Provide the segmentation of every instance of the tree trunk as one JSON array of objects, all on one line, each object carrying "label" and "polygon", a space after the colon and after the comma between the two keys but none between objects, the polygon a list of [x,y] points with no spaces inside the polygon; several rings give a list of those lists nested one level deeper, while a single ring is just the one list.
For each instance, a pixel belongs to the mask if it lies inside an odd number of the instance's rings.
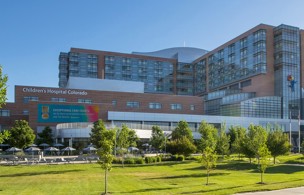
[{"label": "tree trunk", "polygon": [[207,180],[206,185],[209,185],[209,171],[207,169]]},{"label": "tree trunk", "polygon": [[276,157],[274,155],[274,164],[276,164]]},{"label": "tree trunk", "polygon": [[105,194],[107,194],[107,167],[105,170]]},{"label": "tree trunk", "polygon": [[263,183],[263,172],[261,172],[261,183]]},{"label": "tree trunk", "polygon": [[240,156],[240,152],[239,154],[238,157],[239,155],[239,160],[241,160]]}]

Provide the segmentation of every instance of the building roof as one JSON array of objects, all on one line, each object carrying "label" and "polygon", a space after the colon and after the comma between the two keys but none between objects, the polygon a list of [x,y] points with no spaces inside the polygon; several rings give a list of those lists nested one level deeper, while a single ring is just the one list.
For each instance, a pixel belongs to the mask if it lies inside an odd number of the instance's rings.
[{"label": "building roof", "polygon": [[193,62],[195,60],[205,54],[209,52],[208,51],[203,49],[188,47],[173,47],[175,48],[170,48],[152,52],[132,52],[132,54],[142,55],[149,56],[167,58],[172,58],[176,59],[180,62],[189,63]]}]

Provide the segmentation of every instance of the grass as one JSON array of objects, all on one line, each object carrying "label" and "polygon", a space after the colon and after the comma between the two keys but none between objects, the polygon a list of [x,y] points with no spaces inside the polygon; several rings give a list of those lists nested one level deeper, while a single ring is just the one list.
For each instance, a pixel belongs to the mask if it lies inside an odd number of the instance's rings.
[{"label": "grass", "polygon": [[[242,192],[279,189],[283,188],[304,186],[304,167],[299,166],[279,164],[268,168],[264,176],[265,185],[257,184],[260,180],[260,174],[257,170],[257,165],[248,163],[244,161],[239,161],[223,162],[218,164],[216,169],[211,174],[210,181],[211,185],[205,186],[206,178],[205,171],[200,164],[194,161],[187,161],[178,163],[167,162],[153,165],[125,166],[125,168],[115,165],[109,175],[108,191],[112,194],[158,194],[228,194]],[[0,166],[0,194],[101,194],[104,190],[104,172],[98,164],[67,164],[63,165],[20,166]]]}]

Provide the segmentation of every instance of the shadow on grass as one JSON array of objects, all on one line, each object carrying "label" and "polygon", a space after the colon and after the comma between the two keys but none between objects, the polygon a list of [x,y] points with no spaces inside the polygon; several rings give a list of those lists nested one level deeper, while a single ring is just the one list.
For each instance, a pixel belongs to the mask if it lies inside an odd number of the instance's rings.
[{"label": "shadow on grass", "polygon": [[[247,170],[256,169],[257,167],[257,165],[256,164],[252,164],[241,161],[233,161],[231,162],[218,164],[215,169],[220,170],[240,170],[238,171]],[[200,170],[205,169],[204,166],[199,166],[197,167],[189,168],[184,170]]]},{"label": "shadow on grass", "polygon": [[[197,194],[210,192],[214,192],[222,190],[226,190],[233,189],[241,187],[244,187],[242,186],[234,186],[232,187],[223,188],[213,189],[200,190],[198,191],[186,192],[180,193],[183,194],[192,194],[196,193]],[[201,185],[204,186],[209,186],[207,185]]]},{"label": "shadow on grass", "polygon": [[[162,161],[164,162],[159,162],[147,164],[124,164],[124,167],[132,168],[141,167],[158,166],[170,166],[182,164],[188,164],[194,162],[192,161]],[[112,165],[116,167],[114,168],[123,168],[123,165],[121,164],[114,164]]]},{"label": "shadow on grass", "polygon": [[54,174],[62,174],[72,172],[79,172],[84,170],[66,170],[64,171],[52,171],[36,172],[32,172],[20,173],[12,174],[0,175],[0,177],[12,177],[27,176],[35,176],[39,175]]},{"label": "shadow on grass", "polygon": [[[172,179],[187,178],[196,178],[207,177],[207,174],[203,173],[197,173],[195,174],[182,175],[168,176],[162,177],[150,178],[143,179],[146,180],[161,179]],[[215,176],[219,176],[228,175],[231,173],[210,173],[209,175],[210,177]]]},{"label": "shadow on grass", "polygon": [[277,174],[279,173],[292,174],[292,173],[304,171],[304,167],[302,166],[285,165],[279,165],[270,167],[267,168],[265,173],[268,174]]},{"label": "shadow on grass", "polygon": [[168,188],[148,188],[137,190],[130,191],[126,192],[118,192],[121,193],[134,194],[138,193],[147,192],[153,192],[167,190],[175,189],[176,188],[172,188],[168,187],[170,188],[166,187]]}]

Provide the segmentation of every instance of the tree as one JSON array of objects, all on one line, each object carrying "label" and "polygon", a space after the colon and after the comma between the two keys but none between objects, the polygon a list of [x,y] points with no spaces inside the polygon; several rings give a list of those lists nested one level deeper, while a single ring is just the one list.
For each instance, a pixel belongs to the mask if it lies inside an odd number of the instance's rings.
[{"label": "tree", "polygon": [[0,107],[1,109],[3,104],[4,105],[7,99],[7,85],[8,77],[7,75],[3,75],[2,67],[0,64]]},{"label": "tree", "polygon": [[112,167],[112,162],[114,158],[113,153],[113,149],[115,141],[116,133],[114,130],[108,130],[105,128],[103,123],[99,121],[99,122],[95,123],[93,128],[101,130],[99,132],[101,138],[100,139],[98,145],[100,146],[97,152],[100,158],[101,159],[97,162],[101,165],[101,168],[105,170],[105,181],[104,186],[105,184],[105,190],[104,194],[105,194],[109,193],[107,192],[108,172],[111,171]]},{"label": "tree", "polygon": [[171,153],[172,154],[180,154],[186,156],[188,156],[196,151],[196,146],[185,136],[181,137],[181,138],[169,141],[167,145],[167,151]]},{"label": "tree", "polygon": [[273,157],[273,161],[275,165],[275,163],[276,157],[288,153],[291,147],[291,144],[290,146],[288,135],[283,133],[283,132],[280,128],[276,127],[275,129],[269,132],[267,140],[267,146]]},{"label": "tree", "polygon": [[158,126],[152,126],[152,134],[150,140],[150,144],[155,148],[159,150],[163,148],[165,143],[165,136],[163,130]]},{"label": "tree", "polygon": [[10,133],[8,130],[4,130],[3,132],[0,132],[0,144],[1,144],[10,137],[11,134]]},{"label": "tree", "polygon": [[267,138],[267,133],[265,129],[262,126],[256,125],[251,124],[248,128],[247,134],[246,134],[244,143],[243,144],[243,152],[250,160],[250,164],[251,162],[251,158],[256,157],[259,161],[259,156],[258,151],[260,147],[266,144]]},{"label": "tree", "polygon": [[186,137],[193,143],[193,135],[191,129],[189,127],[187,122],[185,121],[179,121],[176,128],[173,130],[171,136],[173,141],[174,140],[179,139],[185,136]]},{"label": "tree", "polygon": [[229,148],[230,136],[226,134],[226,125],[224,124],[222,124],[221,128],[217,141],[216,149],[217,153],[223,155],[223,156],[229,154]]},{"label": "tree", "polygon": [[304,154],[304,149],[303,151],[304,145],[304,140],[303,140],[301,145],[303,156]]},{"label": "tree", "polygon": [[137,146],[137,142],[139,139],[139,138],[136,133],[135,130],[131,129],[130,128],[128,134],[128,138],[129,146],[131,147],[135,147]]},{"label": "tree", "polygon": [[106,130],[106,128],[104,122],[100,119],[96,121],[95,121],[93,125],[93,128],[91,129],[90,138],[90,142],[98,148],[102,147],[101,146],[100,141],[102,137],[102,132]]},{"label": "tree", "polygon": [[201,138],[198,149],[201,151],[203,151],[208,147],[214,150],[216,149],[217,141],[217,130],[213,125],[209,124],[204,121],[202,121],[199,127],[199,130],[198,130],[201,135]]},{"label": "tree", "polygon": [[209,177],[210,173],[216,166],[217,156],[215,151],[211,147],[207,146],[204,150],[201,157],[199,161],[202,163],[205,168],[207,173],[206,184],[207,185],[209,185]]},{"label": "tree", "polygon": [[50,145],[52,144],[53,140],[52,129],[48,126],[46,126],[41,133],[38,133],[39,138],[37,138],[37,143],[38,145],[42,143],[46,143]]},{"label": "tree", "polygon": [[34,143],[35,137],[35,135],[33,129],[29,126],[27,121],[23,120],[16,120],[13,126],[10,130],[11,135],[8,140],[11,146],[14,146],[22,149]]},{"label": "tree", "polygon": [[231,150],[233,153],[237,153],[239,154],[239,158],[240,160],[240,155],[243,151],[243,147],[245,144],[246,129],[244,127],[238,126],[233,128],[235,128],[234,142],[233,140],[231,147],[232,146]]},{"label": "tree", "polygon": [[117,147],[120,149],[127,149],[128,146],[129,148],[129,139],[128,141],[129,133],[129,128],[124,124],[123,123],[121,130],[117,131]]},{"label": "tree", "polygon": [[263,184],[264,184],[263,177],[264,174],[267,167],[268,167],[269,163],[270,152],[269,151],[266,145],[266,144],[262,145],[261,145],[258,150],[258,154],[260,159],[259,168],[261,175],[261,179],[260,183]]}]

